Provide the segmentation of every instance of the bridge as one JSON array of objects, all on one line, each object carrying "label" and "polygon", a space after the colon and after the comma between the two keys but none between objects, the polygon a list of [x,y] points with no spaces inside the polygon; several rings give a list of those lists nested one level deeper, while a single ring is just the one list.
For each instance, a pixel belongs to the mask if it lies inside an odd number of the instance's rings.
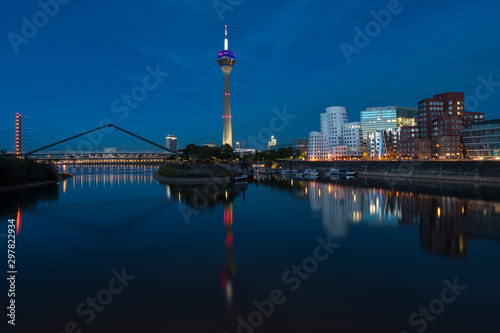
[{"label": "bridge", "polygon": [[[35,157],[41,160],[47,160],[70,164],[125,164],[148,163],[160,163],[173,156],[177,156],[178,152],[112,124],[108,124],[62,139],[58,139],[46,134],[50,130],[34,131],[31,126],[26,136],[26,130],[21,127],[21,115],[16,113],[15,120],[10,119],[10,130],[1,131],[9,121],[0,121],[0,148],[7,146],[6,142],[10,140],[11,152],[24,157]],[[118,142],[116,130],[130,138],[137,139],[141,142],[146,143],[148,147],[153,147],[157,150],[152,151],[143,147],[138,148],[131,145],[128,150],[123,149],[124,145],[120,143],[121,148],[104,148],[104,135],[112,133]],[[68,143],[64,149],[49,150],[67,142],[80,138],[75,150]],[[67,133],[35,121],[30,122],[57,132]],[[27,152],[21,148],[26,140],[30,147]],[[48,144],[41,144],[45,138],[49,138],[52,142]],[[96,135],[92,139],[91,135]],[[33,146],[38,146],[35,150]]]}]

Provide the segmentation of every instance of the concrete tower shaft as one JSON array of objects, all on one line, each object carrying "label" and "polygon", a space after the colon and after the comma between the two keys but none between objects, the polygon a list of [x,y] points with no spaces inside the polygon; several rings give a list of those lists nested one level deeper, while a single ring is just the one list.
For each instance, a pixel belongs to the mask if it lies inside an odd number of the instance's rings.
[{"label": "concrete tower shaft", "polygon": [[223,72],[224,76],[224,98],[223,121],[223,144],[229,144],[232,148],[232,136],[231,115],[230,98],[230,94],[229,75],[233,67],[236,62],[234,52],[228,49],[227,31],[227,27],[226,25],[225,34],[224,50],[219,51],[218,59],[217,61],[219,66]]}]

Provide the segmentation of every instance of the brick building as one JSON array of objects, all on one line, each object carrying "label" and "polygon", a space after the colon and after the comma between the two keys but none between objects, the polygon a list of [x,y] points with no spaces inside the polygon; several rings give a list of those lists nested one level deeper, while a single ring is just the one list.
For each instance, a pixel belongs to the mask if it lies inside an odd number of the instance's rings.
[{"label": "brick building", "polygon": [[423,150],[417,151],[412,155],[427,156],[417,158],[427,158],[436,157],[440,159],[449,159],[464,158],[466,154],[460,132],[463,129],[470,128],[470,124],[476,121],[485,119],[484,113],[474,112],[469,112],[464,110],[464,93],[450,92],[432,96],[434,97],[421,100],[418,104],[417,123],[417,127],[403,127],[401,133],[401,148],[400,155],[403,156],[407,153],[415,151],[408,151],[408,148],[415,149],[419,147]]}]

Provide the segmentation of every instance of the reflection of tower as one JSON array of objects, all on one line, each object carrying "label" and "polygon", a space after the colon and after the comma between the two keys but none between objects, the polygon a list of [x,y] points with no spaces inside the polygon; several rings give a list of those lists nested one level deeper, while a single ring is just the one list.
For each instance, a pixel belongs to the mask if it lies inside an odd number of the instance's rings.
[{"label": "reflection of tower", "polygon": [[233,256],[233,235],[232,231],[233,213],[233,205],[232,201],[228,201],[224,203],[224,216],[225,236],[225,240],[226,256],[224,266],[221,273],[221,283],[226,295],[226,299],[229,311],[232,309],[233,293],[233,282],[236,276],[236,267]]},{"label": "reflection of tower", "polygon": [[224,50],[219,51],[218,59],[217,61],[224,75],[224,99],[223,122],[223,144],[229,144],[232,148],[232,134],[231,119],[230,96],[229,79],[229,75],[235,63],[235,57],[234,52],[228,49],[227,26],[226,24],[225,29],[225,37]]},{"label": "reflection of tower", "polygon": [[16,225],[16,235],[20,235],[19,234],[21,230],[22,222],[22,211],[20,205],[20,203],[19,202],[17,208]]}]

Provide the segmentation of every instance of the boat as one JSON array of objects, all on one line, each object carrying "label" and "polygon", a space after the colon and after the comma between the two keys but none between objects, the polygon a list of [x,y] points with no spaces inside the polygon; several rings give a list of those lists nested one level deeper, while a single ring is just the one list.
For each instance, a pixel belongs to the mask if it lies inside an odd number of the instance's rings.
[{"label": "boat", "polygon": [[291,174],[290,170],[286,169],[282,169],[281,171],[280,169],[280,175],[283,176],[289,176]]},{"label": "boat", "polygon": [[304,173],[306,177],[313,178],[318,177],[318,172],[315,170],[311,169],[307,169]]},{"label": "boat", "polygon": [[326,175],[324,176],[355,176],[356,174],[356,172],[355,171],[351,171],[348,169],[342,169],[330,168],[330,170],[324,174]]},{"label": "boat", "polygon": [[249,179],[249,175],[243,174],[244,175],[235,176],[231,177],[231,180],[234,181],[240,181],[247,180]]},{"label": "boat", "polygon": [[292,174],[293,177],[297,178],[301,178],[305,177],[305,172],[301,170],[294,170]]}]

